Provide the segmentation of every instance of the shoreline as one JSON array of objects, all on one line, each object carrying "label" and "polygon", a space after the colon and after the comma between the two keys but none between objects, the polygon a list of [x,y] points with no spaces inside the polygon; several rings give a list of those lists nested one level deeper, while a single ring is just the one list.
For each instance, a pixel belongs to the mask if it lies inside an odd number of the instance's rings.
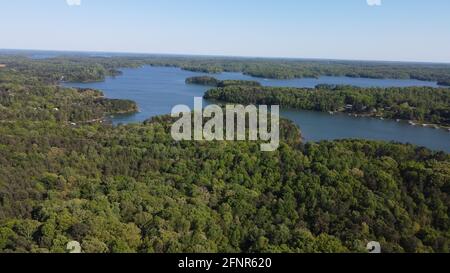
[{"label": "shoreline", "polygon": [[[338,114],[351,116],[357,118],[370,118],[382,120],[396,121],[397,123],[404,122],[402,123],[407,123],[411,126],[416,127],[421,127],[439,130],[443,130],[450,131],[450,124],[449,126],[430,123],[427,123],[415,120],[397,119],[393,118],[389,118],[377,115],[370,114],[366,113],[356,113],[335,111],[331,111],[327,112],[331,115],[335,115]],[[296,109],[299,110],[306,110],[304,109]],[[315,111],[318,112],[322,112],[320,111]]]}]

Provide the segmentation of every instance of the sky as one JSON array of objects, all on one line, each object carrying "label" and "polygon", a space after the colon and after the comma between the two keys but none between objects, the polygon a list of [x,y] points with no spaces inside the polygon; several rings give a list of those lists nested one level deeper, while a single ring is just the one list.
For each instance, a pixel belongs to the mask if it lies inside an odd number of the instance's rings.
[{"label": "sky", "polygon": [[450,62],[450,1],[446,0],[125,0],[1,0],[0,5],[0,49],[24,49],[150,53],[274,57],[342,59],[407,61]]}]

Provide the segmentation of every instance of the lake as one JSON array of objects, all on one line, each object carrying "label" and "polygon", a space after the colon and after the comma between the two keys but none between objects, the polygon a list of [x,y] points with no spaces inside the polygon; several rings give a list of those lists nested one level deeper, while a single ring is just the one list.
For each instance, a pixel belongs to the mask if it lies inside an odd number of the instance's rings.
[{"label": "lake", "polygon": [[[92,88],[102,90],[108,98],[135,100],[138,104],[141,112],[131,115],[113,116],[113,124],[141,122],[157,115],[169,114],[175,105],[184,104],[193,108],[193,97],[202,97],[209,87],[185,84],[185,79],[189,77],[203,75],[203,73],[192,72],[170,67],[156,67],[146,66],[138,69],[122,69],[124,75],[114,78],[107,78],[104,82],[86,83],[65,83],[64,86],[73,87]],[[393,141],[404,143],[410,143],[436,150],[450,152],[450,132],[445,130],[411,126],[405,122],[398,122],[390,120],[381,120],[373,118],[358,118],[342,114],[332,115],[325,113],[309,111],[282,109],[281,115],[293,121],[299,126],[306,141],[315,141],[354,138]],[[438,83],[414,80],[368,79],[341,77],[322,77],[318,79],[304,79],[278,80],[257,78],[237,73],[226,73],[213,75],[220,80],[253,80],[261,82],[264,86],[305,87],[313,87],[319,84],[346,84],[364,87],[383,87],[430,86],[437,87]],[[205,105],[209,104],[205,100]]]}]

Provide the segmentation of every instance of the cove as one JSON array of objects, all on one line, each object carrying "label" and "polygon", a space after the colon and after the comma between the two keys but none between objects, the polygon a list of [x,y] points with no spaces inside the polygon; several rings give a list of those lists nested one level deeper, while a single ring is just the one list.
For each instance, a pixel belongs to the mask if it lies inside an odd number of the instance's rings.
[{"label": "cove", "polygon": [[[104,82],[86,83],[64,83],[64,86],[71,87],[92,88],[102,90],[108,98],[135,100],[138,104],[141,112],[131,115],[120,115],[112,117],[113,124],[124,124],[141,122],[155,116],[170,114],[173,107],[180,104],[186,105],[193,108],[194,97],[202,97],[209,87],[196,85],[185,85],[186,78],[206,74],[187,71],[178,68],[168,67],[157,67],[145,66],[137,69],[122,69],[124,75],[114,78],[107,78]],[[281,109],[281,116],[288,118],[299,126],[306,141],[314,141],[357,138],[362,139],[392,141],[404,143],[409,143],[439,151],[450,152],[450,134],[447,130],[411,126],[405,122],[399,122],[388,120],[380,120],[372,118],[356,118],[342,114],[332,115],[326,113],[287,109]],[[368,79],[341,77],[323,77],[316,79],[305,79],[279,80],[256,78],[240,73],[226,73],[212,75],[221,80],[252,80],[261,82],[265,86],[300,87],[313,87],[318,84],[346,84],[364,87],[378,87],[432,86],[437,87],[438,83],[414,80]],[[208,101],[204,101],[202,105],[208,105]]]}]

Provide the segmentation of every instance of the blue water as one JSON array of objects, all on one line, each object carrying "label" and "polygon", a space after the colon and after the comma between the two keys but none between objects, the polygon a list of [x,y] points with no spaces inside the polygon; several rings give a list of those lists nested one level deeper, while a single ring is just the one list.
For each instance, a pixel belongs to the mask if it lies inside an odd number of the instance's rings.
[{"label": "blue water", "polygon": [[[108,78],[104,82],[88,83],[67,83],[66,86],[73,87],[93,88],[102,90],[108,98],[129,99],[137,101],[141,113],[113,117],[114,124],[141,122],[151,117],[159,115],[169,114],[174,106],[181,104],[193,107],[193,98],[203,96],[209,87],[194,85],[185,85],[185,78],[204,74],[182,70],[178,68],[156,67],[147,66],[139,69],[123,69],[123,75],[115,78]],[[297,110],[291,110],[283,109],[281,115],[292,120],[299,126],[306,141],[315,141],[354,138],[393,141],[404,143],[410,143],[436,150],[450,152],[450,132],[442,129],[436,129],[411,126],[405,122],[400,122],[370,118],[356,118],[342,114],[332,115],[325,113]],[[365,87],[372,86],[386,87],[391,86],[437,86],[436,83],[413,80],[367,79],[359,79],[343,77],[324,77],[317,79],[304,79],[282,80],[262,79],[236,73],[222,73],[214,76],[222,80],[229,79],[256,80],[267,86],[312,87],[318,84],[347,84]]]}]

